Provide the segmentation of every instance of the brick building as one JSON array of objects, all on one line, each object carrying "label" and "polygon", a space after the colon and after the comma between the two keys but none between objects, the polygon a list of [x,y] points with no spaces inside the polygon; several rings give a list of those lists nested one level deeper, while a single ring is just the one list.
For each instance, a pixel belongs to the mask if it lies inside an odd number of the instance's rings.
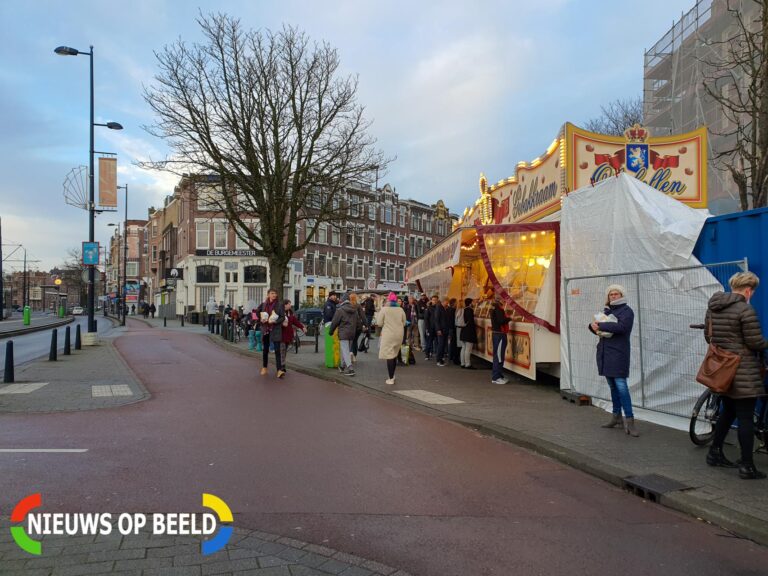
[{"label": "brick building", "polygon": [[[109,301],[114,305],[116,297],[120,290],[120,286],[125,286],[128,307],[135,305],[146,299],[147,288],[144,278],[146,274],[144,267],[147,250],[146,234],[147,230],[147,220],[131,219],[125,222],[125,230],[122,223],[110,238],[107,257],[107,288]],[[126,247],[124,243],[124,234],[127,239],[127,260],[123,262],[126,252]],[[125,278],[122,276],[125,269]]]}]

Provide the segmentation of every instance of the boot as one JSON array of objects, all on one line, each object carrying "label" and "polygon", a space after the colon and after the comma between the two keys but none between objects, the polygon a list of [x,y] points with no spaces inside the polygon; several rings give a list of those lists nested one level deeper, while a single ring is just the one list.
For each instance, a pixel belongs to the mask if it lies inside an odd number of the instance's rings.
[{"label": "boot", "polygon": [[746,464],[742,463],[739,467],[739,477],[746,480],[753,479],[766,479],[766,474],[756,469],[754,463]]},{"label": "boot", "polygon": [[711,446],[706,458],[706,463],[710,466],[716,467],[735,468],[738,466],[727,459],[723,452],[722,447]]},{"label": "boot", "polygon": [[603,428],[608,428],[623,427],[623,419],[621,413],[617,414],[612,414],[611,420],[607,423],[600,426]]},{"label": "boot", "polygon": [[631,436],[635,437],[639,437],[639,433],[635,426],[635,418],[626,418],[624,421],[624,425],[626,433]]}]

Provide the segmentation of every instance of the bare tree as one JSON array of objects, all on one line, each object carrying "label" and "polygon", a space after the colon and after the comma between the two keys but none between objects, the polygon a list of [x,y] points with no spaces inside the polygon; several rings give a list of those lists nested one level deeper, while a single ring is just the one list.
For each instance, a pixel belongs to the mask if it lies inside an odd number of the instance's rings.
[{"label": "bare tree", "polygon": [[[304,248],[323,222],[345,226],[350,206],[344,189],[350,184],[370,180],[372,172],[385,169],[390,160],[375,148],[375,139],[366,133],[370,125],[356,100],[357,78],[340,76],[338,54],[328,43],[315,43],[296,28],[285,27],[278,32],[245,30],[237,19],[221,14],[198,17],[206,42],[190,45],[180,40],[155,54],[159,67],[155,85],[144,89],[144,96],[158,118],[147,132],[167,140],[173,155],[162,161],[141,162],[141,166],[183,174],[210,175],[216,192],[206,191],[206,202],[226,217],[235,233],[269,261],[270,285],[280,289],[291,254]],[[296,232],[301,221],[308,221],[307,235],[300,241]],[[248,222],[250,215],[258,218],[260,226],[252,228]]]},{"label": "bare tree", "polygon": [[768,0],[729,0],[726,7],[730,21],[724,40],[709,40],[704,43],[704,55],[698,59],[703,63],[703,86],[707,96],[715,101],[722,116],[721,128],[710,127],[711,132],[723,138],[715,151],[715,166],[730,173],[738,190],[741,208],[745,210],[768,205],[768,60],[764,57],[768,49]]},{"label": "bare tree", "polygon": [[637,124],[643,124],[643,103],[641,97],[625,99],[617,99],[604,106],[601,106],[602,115],[591,119],[584,126],[588,131],[617,136],[622,136],[627,128]]}]

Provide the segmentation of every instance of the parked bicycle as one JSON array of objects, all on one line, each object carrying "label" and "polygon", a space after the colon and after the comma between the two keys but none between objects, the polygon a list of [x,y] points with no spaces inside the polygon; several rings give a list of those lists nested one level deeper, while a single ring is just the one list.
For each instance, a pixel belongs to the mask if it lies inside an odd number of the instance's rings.
[{"label": "parked bicycle", "polygon": [[294,334],[293,346],[296,354],[300,351],[301,344],[301,339],[305,334],[303,330],[296,328]]}]

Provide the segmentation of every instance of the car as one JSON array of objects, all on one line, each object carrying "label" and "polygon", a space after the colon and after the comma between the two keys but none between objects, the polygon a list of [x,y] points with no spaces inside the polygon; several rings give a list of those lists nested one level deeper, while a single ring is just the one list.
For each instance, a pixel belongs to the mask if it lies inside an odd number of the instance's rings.
[{"label": "car", "polygon": [[72,308],[72,314],[75,315],[81,315],[85,312],[84,311],[83,307],[80,306],[76,306]]},{"label": "car", "polygon": [[322,322],[323,312],[321,308],[302,308],[297,311],[296,314],[300,322],[306,326],[311,325],[318,324]]}]

